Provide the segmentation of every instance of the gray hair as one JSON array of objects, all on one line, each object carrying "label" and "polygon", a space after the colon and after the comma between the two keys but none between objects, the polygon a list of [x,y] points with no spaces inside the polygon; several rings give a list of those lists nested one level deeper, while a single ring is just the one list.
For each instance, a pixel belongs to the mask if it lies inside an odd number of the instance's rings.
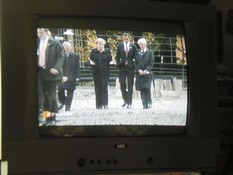
[{"label": "gray hair", "polygon": [[67,46],[72,47],[71,43],[67,41],[64,41],[63,44],[63,46]]},{"label": "gray hair", "polygon": [[141,38],[138,40],[138,44],[142,43],[147,44],[147,42],[145,38]]},{"label": "gray hair", "polygon": [[105,45],[106,43],[106,41],[105,40],[101,38],[97,38],[96,40],[96,44],[99,43],[101,43]]}]

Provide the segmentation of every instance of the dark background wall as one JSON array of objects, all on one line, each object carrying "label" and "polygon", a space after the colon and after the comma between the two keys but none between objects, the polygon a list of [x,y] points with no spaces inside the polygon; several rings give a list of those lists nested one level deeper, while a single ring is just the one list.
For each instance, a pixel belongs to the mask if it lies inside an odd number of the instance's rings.
[{"label": "dark background wall", "polygon": [[[221,13],[222,19],[221,21],[222,25],[221,25],[223,40],[223,47],[221,49],[222,54],[221,61],[221,65],[225,66],[229,68],[231,67],[233,70],[233,33],[231,34],[227,32],[227,23],[229,20],[228,15],[228,11],[229,9],[233,9],[233,1],[231,0],[211,0],[210,3],[215,5],[217,10]],[[233,26],[233,22],[232,20],[232,24]]]}]

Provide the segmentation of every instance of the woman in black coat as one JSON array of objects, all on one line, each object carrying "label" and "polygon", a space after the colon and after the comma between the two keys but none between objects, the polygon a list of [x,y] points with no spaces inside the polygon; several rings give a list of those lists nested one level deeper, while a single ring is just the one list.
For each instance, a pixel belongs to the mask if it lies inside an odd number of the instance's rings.
[{"label": "woman in black coat", "polygon": [[146,39],[142,38],[138,40],[138,43],[140,47],[140,51],[138,55],[136,56],[135,61],[136,80],[136,90],[140,91],[141,95],[142,105],[143,103],[143,109],[147,109],[151,107],[152,103],[151,96],[151,89],[152,75],[152,71],[153,63],[154,59],[153,52],[147,49],[147,44]]},{"label": "woman in black coat", "polygon": [[96,107],[97,109],[108,108],[108,85],[110,74],[110,63],[112,60],[111,50],[104,48],[104,47],[106,43],[104,39],[100,38],[99,37],[96,41],[97,48],[92,49],[90,56],[90,64],[92,68],[92,73],[94,81],[95,91],[96,103]]}]

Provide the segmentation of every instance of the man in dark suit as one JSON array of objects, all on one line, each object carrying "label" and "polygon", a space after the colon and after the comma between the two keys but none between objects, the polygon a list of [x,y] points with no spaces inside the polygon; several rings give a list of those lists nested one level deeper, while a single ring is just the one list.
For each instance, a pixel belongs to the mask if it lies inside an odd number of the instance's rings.
[{"label": "man in dark suit", "polygon": [[136,82],[136,90],[140,91],[141,95],[142,105],[143,103],[143,109],[147,109],[151,107],[152,103],[151,95],[151,91],[152,73],[152,69],[154,60],[154,56],[152,51],[148,50],[147,45],[146,39],[144,38],[140,38],[138,41],[139,47],[140,45],[140,51],[138,55],[136,56],[135,61]]},{"label": "man in dark suit", "polygon": [[125,33],[123,35],[123,42],[120,43],[117,48],[116,59],[117,66],[119,69],[119,77],[120,87],[122,95],[124,102],[122,106],[123,107],[131,108],[132,102],[132,98],[134,79],[134,60],[136,53],[137,55],[137,50],[136,46],[132,43],[130,42],[130,38],[129,34]]},{"label": "man in dark suit", "polygon": [[65,41],[63,44],[63,46],[65,50],[65,60],[63,65],[63,69],[64,75],[61,82],[59,83],[58,90],[58,99],[60,103],[59,108],[60,111],[63,107],[65,104],[65,111],[70,111],[73,98],[74,91],[76,88],[76,81],[77,83],[80,79],[81,75],[80,70],[79,55],[78,55],[73,52],[72,51],[72,46],[70,42]]},{"label": "man in dark suit", "polygon": [[51,38],[49,30],[46,28],[38,28],[37,32],[39,40],[38,49],[38,89],[39,107],[40,112],[44,112],[44,116],[47,122],[51,122],[55,121],[56,117],[56,113],[58,112],[57,95],[57,86],[58,82],[62,80],[63,73],[62,68],[62,66],[64,62],[64,49],[60,42],[57,41]]}]

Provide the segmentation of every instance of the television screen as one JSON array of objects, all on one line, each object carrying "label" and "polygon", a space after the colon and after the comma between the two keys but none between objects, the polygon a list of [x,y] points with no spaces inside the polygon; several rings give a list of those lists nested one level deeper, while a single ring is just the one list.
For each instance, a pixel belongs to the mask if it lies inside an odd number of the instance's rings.
[{"label": "television screen", "polygon": [[[102,0],[97,1],[85,0],[74,1],[70,0],[36,0],[32,1],[24,0],[3,0],[2,5],[1,21],[2,115],[2,160],[8,161],[9,175],[22,174],[103,174],[138,173],[166,171],[206,171],[213,170],[216,165],[215,157],[219,150],[218,137],[216,83],[216,8],[211,5],[200,5],[139,0],[120,0],[116,1]],[[70,80],[69,73],[75,69],[75,73],[72,91],[63,90]],[[62,95],[73,94],[71,103],[62,100]],[[128,36],[128,42],[122,43]]]},{"label": "television screen", "polygon": [[[119,30],[119,28],[108,27],[106,24],[101,27],[91,28],[84,28],[81,26],[78,18],[71,28],[64,25],[66,20],[50,19],[45,19],[39,22],[38,33],[37,55],[40,60],[40,43],[43,42],[40,31],[47,31],[49,40],[55,40],[59,43],[62,50],[70,55],[63,54],[64,60],[62,66],[63,77],[56,81],[56,103],[58,110],[56,110],[54,120],[50,120],[51,116],[51,112],[45,102],[47,96],[51,96],[51,94],[44,95],[43,102],[40,101],[41,96],[40,89],[40,85],[49,81],[46,73],[46,78],[41,78],[41,72],[47,72],[52,66],[41,68],[38,60],[38,78],[39,82],[38,89],[39,102],[38,109],[39,113],[38,118],[41,135],[69,136],[142,136],[164,134],[175,134],[184,132],[187,123],[188,101],[188,75],[187,71],[188,63],[186,56],[185,33],[182,25],[174,23],[149,22],[141,21],[127,21],[136,26],[134,30]],[[123,83],[122,82],[122,70],[126,70],[128,66],[123,67],[119,65],[119,60],[124,59],[119,50],[124,40],[124,34],[128,35],[130,46],[130,51],[132,62],[132,76],[133,82],[128,81],[130,77],[126,77]],[[145,89],[141,90],[138,86],[147,82],[141,83],[137,67],[142,66],[149,71],[146,76],[150,77],[148,88],[148,95],[144,98]],[[104,46],[104,52],[102,57],[100,56],[98,40],[103,38]],[[123,93],[122,84],[125,85],[127,95],[131,97],[130,107],[127,103]],[[61,27],[52,28],[48,26],[43,26],[43,21],[45,24],[50,20],[52,22],[56,21],[56,25]],[[140,41],[143,39],[146,43],[146,53],[141,54]],[[90,19],[83,19],[83,24],[88,24]],[[48,43],[46,54],[52,49]],[[109,59],[106,60],[104,55],[109,52]],[[105,71],[108,70],[103,75],[101,71]],[[97,57],[94,52],[98,52]],[[142,31],[141,26],[145,27]],[[104,23],[103,20],[98,22]],[[146,28],[143,24],[147,24]],[[151,53],[150,57],[147,56]],[[148,104],[145,103],[149,100]]]}]

